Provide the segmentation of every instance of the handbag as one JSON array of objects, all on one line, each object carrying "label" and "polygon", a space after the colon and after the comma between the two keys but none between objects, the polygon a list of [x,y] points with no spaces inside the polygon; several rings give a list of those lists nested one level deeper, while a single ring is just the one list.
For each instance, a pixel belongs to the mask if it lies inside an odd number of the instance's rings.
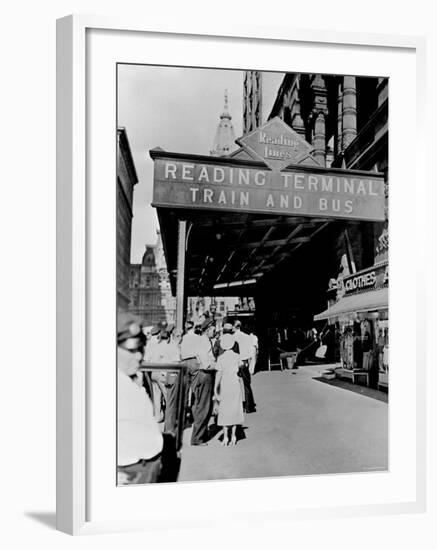
[{"label": "handbag", "polygon": [[320,358],[324,358],[326,354],[327,349],[327,345],[323,345],[323,344],[319,346],[315,353],[315,357]]}]

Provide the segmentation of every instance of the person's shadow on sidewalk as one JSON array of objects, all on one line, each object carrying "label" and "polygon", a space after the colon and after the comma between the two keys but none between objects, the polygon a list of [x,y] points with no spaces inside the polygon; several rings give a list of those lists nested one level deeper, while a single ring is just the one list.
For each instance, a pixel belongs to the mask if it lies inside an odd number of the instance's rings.
[{"label": "person's shadow on sidewalk", "polygon": [[247,438],[246,434],[246,430],[250,429],[246,426],[237,426],[236,433],[237,438],[237,442],[241,440],[243,440]]}]

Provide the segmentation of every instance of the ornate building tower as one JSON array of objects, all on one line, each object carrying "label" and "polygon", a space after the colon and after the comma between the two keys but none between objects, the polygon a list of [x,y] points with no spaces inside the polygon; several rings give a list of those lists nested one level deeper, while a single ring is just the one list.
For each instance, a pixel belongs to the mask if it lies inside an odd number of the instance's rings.
[{"label": "ornate building tower", "polygon": [[245,71],[243,87],[243,134],[245,135],[261,125],[262,121],[262,74],[258,71]]},{"label": "ornate building tower", "polygon": [[235,143],[235,134],[232,122],[232,118],[229,112],[227,91],[226,89],[224,99],[224,109],[221,115],[219,124],[217,128],[212,148],[210,152],[211,156],[227,156],[236,148]]}]

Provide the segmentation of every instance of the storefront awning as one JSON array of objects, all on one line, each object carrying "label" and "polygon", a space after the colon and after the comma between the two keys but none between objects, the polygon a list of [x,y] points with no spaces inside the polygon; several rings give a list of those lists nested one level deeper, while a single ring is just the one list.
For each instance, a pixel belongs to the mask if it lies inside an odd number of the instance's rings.
[{"label": "storefront awning", "polygon": [[332,319],[336,319],[344,315],[355,313],[360,313],[388,309],[388,288],[387,287],[379,289],[343,297],[335,304],[326,310],[316,315],[313,320],[317,321]]}]

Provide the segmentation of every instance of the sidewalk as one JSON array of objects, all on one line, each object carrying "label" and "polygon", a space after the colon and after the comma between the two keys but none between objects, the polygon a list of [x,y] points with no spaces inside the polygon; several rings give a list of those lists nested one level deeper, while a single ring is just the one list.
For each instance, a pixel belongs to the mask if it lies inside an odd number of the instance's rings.
[{"label": "sidewalk", "polygon": [[244,427],[245,439],[240,440],[235,447],[221,447],[218,435],[205,447],[193,447],[189,446],[190,430],[185,432],[179,481],[265,477],[288,475],[302,475],[384,470],[388,469],[388,405],[381,400],[318,380],[327,366],[317,365],[301,367],[296,370],[261,372],[253,377],[253,387],[258,409],[257,413],[247,415]]}]

